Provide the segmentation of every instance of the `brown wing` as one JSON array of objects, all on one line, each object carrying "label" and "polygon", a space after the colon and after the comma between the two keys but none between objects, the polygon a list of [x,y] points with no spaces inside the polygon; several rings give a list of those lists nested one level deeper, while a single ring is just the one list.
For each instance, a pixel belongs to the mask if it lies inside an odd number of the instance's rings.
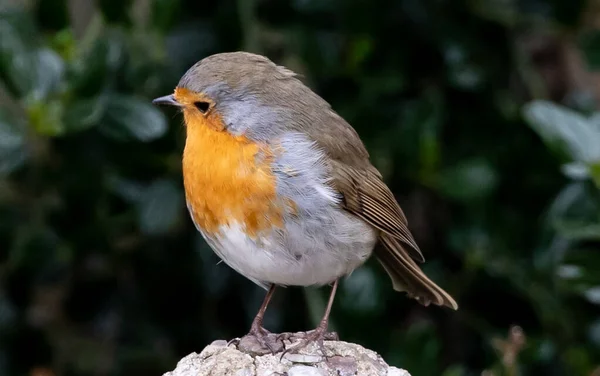
[{"label": "brown wing", "polygon": [[400,241],[406,245],[406,249],[413,259],[420,262],[424,262],[424,258],[410,231],[407,226],[407,220],[403,212],[397,203],[392,193],[381,179],[379,173],[375,168],[367,169],[359,169],[350,167],[338,161],[333,161],[332,166],[334,173],[334,182],[338,191],[343,195],[345,208],[366,221],[383,232]]},{"label": "brown wing", "polygon": [[389,189],[381,179],[374,167],[363,169],[356,169],[338,161],[332,161],[331,165],[334,177],[334,186],[343,196],[345,209],[364,220],[381,231],[379,239],[384,248],[375,247],[375,255],[391,278],[395,290],[407,292],[409,296],[417,300],[422,304],[427,306],[431,303],[438,305],[444,305],[454,309],[458,308],[457,304],[451,296],[438,286],[425,275],[414,260],[425,261],[407,226],[407,220]]}]

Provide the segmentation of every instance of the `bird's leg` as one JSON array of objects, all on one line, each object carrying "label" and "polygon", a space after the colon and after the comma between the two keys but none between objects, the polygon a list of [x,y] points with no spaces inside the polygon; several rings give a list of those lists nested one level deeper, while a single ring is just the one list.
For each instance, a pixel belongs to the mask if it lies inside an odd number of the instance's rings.
[{"label": "bird's leg", "polygon": [[287,349],[283,352],[282,356],[288,352],[296,352],[302,348],[306,347],[309,344],[316,341],[323,355],[325,355],[324,344],[325,339],[337,339],[337,333],[327,333],[329,318],[338,285],[338,279],[333,284],[326,309],[322,319],[316,328],[306,333],[298,343]]},{"label": "bird's leg", "polygon": [[269,289],[259,309],[259,310],[252,323],[248,334],[257,337],[264,337],[270,333],[262,326],[265,312],[275,290],[275,284],[271,284]]},{"label": "bird's leg", "polygon": [[[276,285],[272,283],[251,325],[249,333],[241,339],[235,339],[229,342],[237,342],[238,346],[243,346],[242,342],[249,340],[251,342],[257,343],[263,349],[268,349],[271,353],[275,353],[274,343],[276,339],[274,335],[262,327],[265,312],[275,290]],[[254,345],[251,347],[255,348]]]}]

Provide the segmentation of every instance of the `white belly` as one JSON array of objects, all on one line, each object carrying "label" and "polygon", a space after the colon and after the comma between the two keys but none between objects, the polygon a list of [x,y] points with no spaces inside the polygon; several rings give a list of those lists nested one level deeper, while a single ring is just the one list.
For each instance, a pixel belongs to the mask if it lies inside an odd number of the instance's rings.
[{"label": "white belly", "polygon": [[205,237],[215,252],[227,265],[254,282],[264,287],[268,283],[294,286],[324,285],[348,274],[365,262],[371,254],[376,241],[376,231],[364,222],[340,210],[332,209],[332,216],[318,221],[310,221],[308,227],[306,222],[286,222],[286,230],[273,232],[254,240],[247,236],[240,225],[223,228],[219,236],[209,238]]}]

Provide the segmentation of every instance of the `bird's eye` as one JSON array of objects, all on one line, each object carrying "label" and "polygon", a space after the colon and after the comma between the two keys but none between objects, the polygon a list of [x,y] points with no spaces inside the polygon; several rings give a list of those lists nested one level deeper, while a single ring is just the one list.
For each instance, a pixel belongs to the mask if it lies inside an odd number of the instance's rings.
[{"label": "bird's eye", "polygon": [[194,103],[195,107],[202,113],[204,114],[208,111],[210,107],[210,103],[202,101],[199,101]]}]

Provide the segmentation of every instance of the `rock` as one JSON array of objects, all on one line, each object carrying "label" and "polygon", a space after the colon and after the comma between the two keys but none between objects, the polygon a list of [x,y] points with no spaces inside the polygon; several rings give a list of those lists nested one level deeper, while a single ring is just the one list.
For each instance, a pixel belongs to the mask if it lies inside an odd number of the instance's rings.
[{"label": "rock", "polygon": [[320,369],[316,367],[300,365],[296,365],[298,366],[293,366],[288,370],[287,375],[290,376],[327,376],[327,373],[322,369]]},{"label": "rock", "polygon": [[[249,344],[242,339],[227,346],[227,341],[216,341],[209,345],[199,354],[193,353],[180,360],[173,371],[166,373],[162,376],[355,376],[411,376],[406,370],[389,366],[380,355],[359,345],[341,341],[324,341],[325,357],[316,344],[311,344],[294,354],[288,352],[282,357],[280,352],[274,355],[257,353],[254,349],[248,349],[240,344]],[[291,342],[281,343],[281,346],[289,345]]]}]

